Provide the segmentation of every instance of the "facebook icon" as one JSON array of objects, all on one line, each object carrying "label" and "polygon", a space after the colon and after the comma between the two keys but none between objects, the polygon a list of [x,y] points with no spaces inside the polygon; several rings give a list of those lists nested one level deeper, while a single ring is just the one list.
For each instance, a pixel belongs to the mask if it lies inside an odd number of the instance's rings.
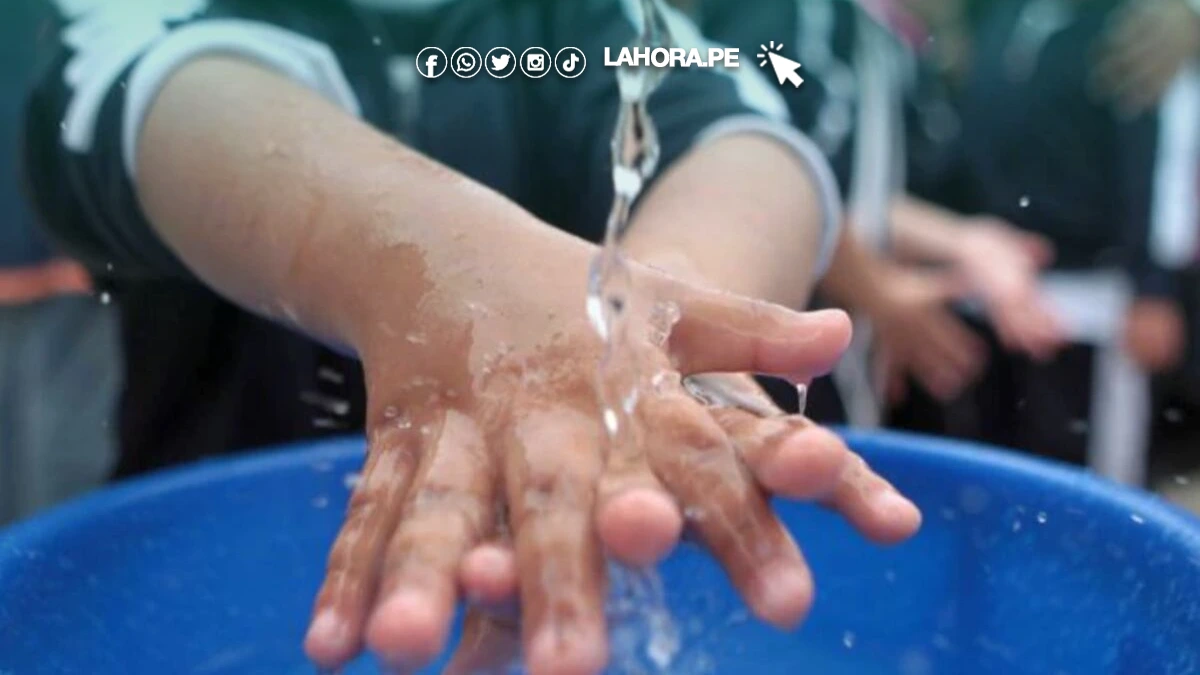
[{"label": "facebook icon", "polygon": [[427,47],[419,51],[415,59],[415,64],[418,71],[422,76],[430,79],[434,79],[442,75],[447,68],[448,62],[444,52],[440,49],[435,47]]}]

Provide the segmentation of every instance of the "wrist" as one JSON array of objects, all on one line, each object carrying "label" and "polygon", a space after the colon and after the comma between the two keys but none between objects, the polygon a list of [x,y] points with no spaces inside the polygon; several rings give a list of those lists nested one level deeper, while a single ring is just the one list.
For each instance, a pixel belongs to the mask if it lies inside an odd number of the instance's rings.
[{"label": "wrist", "polygon": [[[503,204],[486,204],[477,215],[449,219],[433,242],[425,246],[405,245],[365,246],[369,250],[343,270],[344,288],[339,294],[352,300],[346,304],[346,332],[364,361],[385,353],[388,360],[407,357],[420,367],[442,362],[446,353],[468,345],[470,354],[492,350],[527,350],[542,344],[550,334],[579,331],[586,323],[585,303],[588,268],[596,247],[551,228],[505,200]],[[363,228],[386,240],[396,219],[389,208],[377,209],[371,226]],[[457,367],[451,358],[445,366]]]}]

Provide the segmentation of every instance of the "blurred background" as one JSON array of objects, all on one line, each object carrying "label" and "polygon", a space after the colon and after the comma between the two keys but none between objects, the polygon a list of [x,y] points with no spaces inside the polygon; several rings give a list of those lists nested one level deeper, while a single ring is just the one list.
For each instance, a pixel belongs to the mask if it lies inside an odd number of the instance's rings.
[{"label": "blurred background", "polygon": [[[820,146],[836,171],[847,206],[846,236],[813,304],[849,308],[859,328],[853,350],[833,375],[813,385],[808,412],[821,422],[904,429],[991,443],[1087,468],[1114,480],[1151,489],[1200,513],[1200,192],[1200,1],[1182,0],[678,0],[674,4],[711,39],[741,48],[743,68],[755,68],[760,43],[782,41],[807,82],[797,90],[782,89],[795,124]],[[185,305],[157,306],[153,292],[129,292],[59,255],[43,235],[22,190],[24,127],[26,98],[38,75],[40,47],[59,39],[50,16],[63,2],[4,0],[0,25],[0,525],[126,475],[117,457],[155,445],[156,439],[185,437],[209,455],[280,439],[211,439],[180,421],[139,419],[135,401],[179,392],[154,390],[155,376],[171,349],[151,348],[159,322],[196,319]],[[361,394],[342,390],[347,363],[306,363],[295,366],[316,370],[328,389],[296,391],[295,437],[348,432]],[[244,402],[254,390],[253,370],[240,369],[244,381],[212,386]],[[194,364],[195,392],[226,376],[222,364]],[[170,461],[139,461],[144,469]],[[247,354],[230,347],[230,360]]]}]

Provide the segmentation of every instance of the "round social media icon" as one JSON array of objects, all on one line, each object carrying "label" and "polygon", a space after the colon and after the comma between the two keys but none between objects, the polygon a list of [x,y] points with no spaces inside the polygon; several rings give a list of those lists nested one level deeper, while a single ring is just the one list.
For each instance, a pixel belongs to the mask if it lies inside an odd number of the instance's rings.
[{"label": "round social media icon", "polygon": [[539,47],[530,47],[522,53],[519,65],[524,73],[531,78],[538,79],[545,76],[550,70],[552,66],[551,56],[546,49]]},{"label": "round social media icon", "polygon": [[441,76],[446,70],[449,64],[445,54],[441,49],[434,47],[427,47],[419,51],[415,59],[415,64],[418,71],[422,76],[431,79],[435,79]]},{"label": "round social media icon", "polygon": [[466,79],[473,77],[479,73],[483,68],[483,64],[478,51],[470,47],[460,47],[452,53],[450,61],[453,72],[460,77]]},{"label": "round social media icon", "polygon": [[555,68],[560,75],[565,78],[572,79],[580,76],[586,67],[586,57],[582,51],[575,47],[565,47],[558,52],[555,58]]},{"label": "round social media icon", "polygon": [[488,51],[484,60],[484,67],[490,75],[499,79],[503,79],[513,74],[517,69],[517,58],[511,50],[505,47],[495,47]]}]

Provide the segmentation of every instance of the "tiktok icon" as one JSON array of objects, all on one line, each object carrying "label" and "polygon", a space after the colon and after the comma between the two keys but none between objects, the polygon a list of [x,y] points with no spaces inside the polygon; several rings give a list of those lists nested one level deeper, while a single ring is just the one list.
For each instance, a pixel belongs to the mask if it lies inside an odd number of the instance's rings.
[{"label": "tiktok icon", "polygon": [[573,79],[581,75],[586,67],[586,57],[580,49],[573,47],[564,47],[556,55],[554,63],[556,71],[564,78]]},{"label": "tiktok icon", "polygon": [[435,79],[444,74],[447,69],[449,62],[445,54],[441,49],[434,47],[426,47],[416,54],[415,62],[416,68],[420,75],[429,79]]}]

